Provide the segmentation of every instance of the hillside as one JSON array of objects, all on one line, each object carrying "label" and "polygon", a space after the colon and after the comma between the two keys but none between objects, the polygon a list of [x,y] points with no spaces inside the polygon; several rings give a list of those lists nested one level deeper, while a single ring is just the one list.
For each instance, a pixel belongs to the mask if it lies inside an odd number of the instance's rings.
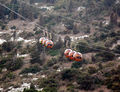
[{"label": "hillside", "polygon": [[[120,92],[120,0],[5,0],[0,0],[0,92]],[[71,49],[78,52],[82,53],[82,60],[79,62],[69,59],[64,56],[64,51],[67,49]],[[41,37],[45,37],[53,41],[55,45],[51,49],[41,45],[39,40]]]}]

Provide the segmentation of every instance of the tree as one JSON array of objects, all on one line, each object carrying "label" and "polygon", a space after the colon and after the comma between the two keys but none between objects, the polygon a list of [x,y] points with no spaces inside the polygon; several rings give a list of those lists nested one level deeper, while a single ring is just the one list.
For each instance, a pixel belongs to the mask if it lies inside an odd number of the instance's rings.
[{"label": "tree", "polygon": [[113,25],[117,25],[117,14],[113,12],[112,12],[110,16],[110,24]]},{"label": "tree", "polygon": [[73,22],[75,21],[72,20],[66,20],[65,23],[64,23],[67,30],[72,30],[74,26]]},{"label": "tree", "polygon": [[39,22],[40,25],[43,26],[44,26],[45,22],[45,19],[43,15],[40,15]]},{"label": "tree", "polygon": [[73,7],[73,3],[72,0],[68,0],[67,4],[68,4],[67,8],[68,12],[72,12]]},{"label": "tree", "polygon": [[48,78],[46,79],[42,79],[40,82],[39,86],[40,88],[44,88],[43,91],[44,92],[57,92],[57,89],[58,85],[56,80],[52,78]]},{"label": "tree", "polygon": [[[31,60],[30,61],[33,65],[35,63],[39,63],[41,66],[43,64],[43,60],[40,59],[40,55],[43,49],[41,46],[42,46],[39,42],[38,40],[37,42],[33,48],[31,52]],[[43,57],[45,57],[44,55]]]},{"label": "tree", "polygon": [[118,16],[120,16],[120,3],[116,5],[115,8],[117,11]]},{"label": "tree", "polygon": [[104,0],[104,2],[103,2],[105,6],[109,7],[113,5],[114,5],[116,0]]},{"label": "tree", "polygon": [[79,33],[78,26],[77,22],[76,24],[75,22],[73,29],[73,33],[75,34]]},{"label": "tree", "polygon": [[4,42],[2,45],[3,50],[7,51],[8,52],[12,51],[14,48],[15,47],[13,42]]},{"label": "tree", "polygon": [[65,36],[64,41],[64,46],[66,47],[70,47],[71,43],[71,40],[69,36]]},{"label": "tree", "polygon": [[31,58],[30,62],[33,64],[36,63],[43,64],[42,60],[40,60],[40,56],[39,52],[35,50],[35,52],[34,50],[31,54]]},{"label": "tree", "polygon": [[80,84],[80,87],[78,88],[85,90],[94,90],[97,84],[101,84],[101,80],[97,77],[92,76],[94,77],[92,77],[88,75],[84,75],[86,76],[79,76],[78,80],[77,81],[78,84]]},{"label": "tree", "polygon": [[31,89],[35,90],[35,87],[33,83],[31,83],[30,88]]},{"label": "tree", "polygon": [[97,61],[105,61],[103,62],[108,61],[114,60],[115,56],[114,53],[108,52],[100,52],[96,54],[95,57]]},{"label": "tree", "polygon": [[76,62],[72,63],[72,66],[70,67],[75,68],[80,68],[82,66],[83,62]]},{"label": "tree", "polygon": [[21,71],[21,74],[31,73],[35,73],[40,72],[40,68],[37,66],[31,66],[28,68],[26,68]]},{"label": "tree", "polygon": [[[23,62],[21,58],[18,58],[14,60],[13,59],[10,61],[6,63],[7,70],[8,69],[12,71],[14,71],[21,68],[23,64]],[[13,58],[14,58],[14,57],[13,56]]]},{"label": "tree", "polygon": [[87,53],[91,51],[92,51],[90,47],[89,49],[88,42],[84,41],[82,41],[78,43],[76,47],[77,50],[82,53]]},{"label": "tree", "polygon": [[[19,8],[18,6],[19,4],[17,0],[11,0],[10,5],[13,11],[14,10],[16,12],[18,12]],[[10,12],[9,17],[10,19],[14,19],[18,18],[18,15],[12,12]]]},{"label": "tree", "polygon": [[120,54],[120,45],[117,45],[114,50],[116,51],[113,51]]},{"label": "tree", "polygon": [[53,3],[51,4],[55,3],[56,0],[46,0],[47,3]]},{"label": "tree", "polygon": [[24,89],[24,91],[22,92],[39,92],[39,91],[32,89]]},{"label": "tree", "polygon": [[[62,74],[62,80],[69,80],[69,81],[74,79],[74,78],[78,77],[79,73],[76,69],[67,69],[63,71]],[[77,74],[77,75],[76,76],[76,74]]]},{"label": "tree", "polygon": [[63,47],[63,42],[61,38],[60,36],[54,47],[55,49],[59,49]]}]

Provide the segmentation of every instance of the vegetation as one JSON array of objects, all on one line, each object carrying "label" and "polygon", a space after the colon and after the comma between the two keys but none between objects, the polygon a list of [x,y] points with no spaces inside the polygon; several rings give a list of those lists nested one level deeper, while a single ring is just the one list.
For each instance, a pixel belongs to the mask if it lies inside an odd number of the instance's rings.
[{"label": "vegetation", "polygon": [[12,71],[14,71],[20,69],[22,67],[23,63],[22,59],[18,58],[12,61],[7,62],[6,66],[7,68],[8,69]]},{"label": "vegetation", "polygon": [[84,41],[81,41],[81,43],[80,41],[76,47],[76,49],[82,53],[87,53],[92,51],[91,48],[89,48],[88,42]]},{"label": "vegetation", "polygon": [[[74,78],[80,74],[78,73],[80,72],[75,69],[67,69],[68,70],[64,70],[62,73],[62,79],[65,80],[69,80],[69,81],[73,79]],[[76,75],[77,73],[78,75]]]},{"label": "vegetation", "polygon": [[20,72],[22,73],[20,74],[31,73],[36,73],[40,71],[40,68],[37,66],[31,66],[30,68],[26,68]]},{"label": "vegetation", "polygon": [[[119,79],[120,81],[119,75],[120,77],[119,72],[120,66],[117,66],[119,67],[115,70],[111,70],[109,73],[109,77],[108,75],[105,81],[105,85],[106,83],[107,87],[117,92],[119,91],[120,87],[120,83]],[[114,71],[114,72],[113,73],[113,71]]]},{"label": "vegetation", "polygon": [[101,53],[97,53],[95,57],[96,57],[96,59],[100,57],[101,59],[99,60],[104,61],[109,61],[114,60],[115,56],[113,53],[105,52],[99,52]]},{"label": "vegetation", "polygon": [[80,68],[81,67],[83,62],[74,62],[71,67],[74,68]]},{"label": "vegetation", "polygon": [[5,67],[10,70],[13,71],[17,70],[21,68],[23,64],[23,62],[21,58],[11,59],[11,57],[3,57],[0,62],[0,68],[4,68]]},{"label": "vegetation", "polygon": [[54,56],[55,56],[59,54],[59,50],[49,50],[48,53],[49,55]]},{"label": "vegetation", "polygon": [[44,92],[57,92],[57,88],[58,84],[57,86],[57,81],[51,78],[46,79],[40,80],[39,88],[40,86],[40,88],[44,88],[43,91]]},{"label": "vegetation", "polygon": [[[119,43],[120,39],[120,4],[117,0],[21,0],[0,0],[0,3],[4,4],[9,8],[23,16],[22,16],[22,18],[13,12],[12,12],[0,4],[0,87],[3,87],[6,92],[8,91],[8,88],[12,87],[16,88],[20,87],[23,82],[31,83],[30,89],[24,89],[24,92],[78,92],[82,90],[85,91],[96,91],[97,88],[105,87],[111,91],[119,92],[120,90],[120,57],[120,47]],[[82,61],[78,62],[68,59],[64,55],[65,49],[71,49],[83,54]],[[39,37],[46,37],[54,42],[54,47],[51,49],[49,49],[40,44]],[[41,89],[41,91],[37,91],[37,88]],[[23,17],[25,17],[28,21],[27,22]],[[27,74],[32,72],[32,75]]]},{"label": "vegetation", "polygon": [[87,75],[83,77],[79,77],[78,82],[79,85],[80,83],[80,89],[89,90],[93,90],[97,84],[101,84],[101,80],[100,82],[99,78],[96,77],[92,77]]},{"label": "vegetation", "polygon": [[2,49],[8,52],[12,51],[14,47],[15,47],[13,42],[4,42],[2,45]]}]

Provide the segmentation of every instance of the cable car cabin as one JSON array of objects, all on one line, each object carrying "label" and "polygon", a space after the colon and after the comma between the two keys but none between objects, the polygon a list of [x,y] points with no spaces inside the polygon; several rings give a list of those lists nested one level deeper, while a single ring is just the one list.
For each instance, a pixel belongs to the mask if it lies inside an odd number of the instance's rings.
[{"label": "cable car cabin", "polygon": [[47,40],[49,41],[46,41],[45,46],[48,48],[52,48],[54,44],[53,43],[51,40]]},{"label": "cable car cabin", "polygon": [[42,45],[44,38],[45,40],[45,37],[41,37],[39,40],[39,41]]},{"label": "cable car cabin", "polygon": [[69,58],[69,53],[73,50],[69,49],[66,49],[64,53],[64,55],[67,57],[65,58]]},{"label": "cable car cabin", "polygon": [[73,57],[74,53],[77,53],[75,51],[71,51],[69,54],[69,59],[74,60],[76,58]]},{"label": "cable car cabin", "polygon": [[48,39],[44,39],[42,45],[45,46],[47,41],[48,41]]},{"label": "cable car cabin", "polygon": [[73,56],[75,61],[81,61],[82,59],[82,54],[78,52],[76,52],[76,54],[75,52]]}]

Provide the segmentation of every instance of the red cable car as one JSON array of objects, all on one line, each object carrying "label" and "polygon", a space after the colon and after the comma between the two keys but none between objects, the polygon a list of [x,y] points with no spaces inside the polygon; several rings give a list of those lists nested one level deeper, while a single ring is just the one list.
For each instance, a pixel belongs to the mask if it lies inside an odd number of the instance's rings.
[{"label": "red cable car", "polygon": [[76,54],[75,52],[73,56],[75,61],[81,61],[82,59],[82,54],[78,52],[76,52]]},{"label": "red cable car", "polygon": [[45,40],[45,37],[41,37],[39,40],[39,41],[42,45],[44,38]]},{"label": "red cable car", "polygon": [[73,57],[74,53],[77,53],[75,51],[71,51],[69,54],[69,58],[72,60],[76,59]]},{"label": "red cable car", "polygon": [[42,43],[43,46],[45,46],[47,41],[48,41],[48,39],[44,39]]},{"label": "red cable car", "polygon": [[67,57],[65,58],[69,58],[69,53],[73,50],[69,49],[66,49],[64,53],[64,55]]},{"label": "red cable car", "polygon": [[46,41],[45,46],[48,48],[52,48],[54,44],[51,40],[47,40],[49,41]]}]

